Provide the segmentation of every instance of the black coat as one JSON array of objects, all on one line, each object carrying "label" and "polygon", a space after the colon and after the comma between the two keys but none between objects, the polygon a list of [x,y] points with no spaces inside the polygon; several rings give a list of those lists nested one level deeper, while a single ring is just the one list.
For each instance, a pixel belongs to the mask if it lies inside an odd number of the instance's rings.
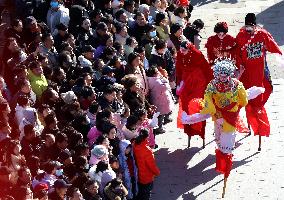
[{"label": "black coat", "polygon": [[149,104],[147,100],[139,95],[135,92],[130,92],[132,91],[128,90],[123,94],[123,100],[129,107],[131,112],[132,112],[138,109],[143,109],[143,108],[147,110],[149,109],[151,105]]}]

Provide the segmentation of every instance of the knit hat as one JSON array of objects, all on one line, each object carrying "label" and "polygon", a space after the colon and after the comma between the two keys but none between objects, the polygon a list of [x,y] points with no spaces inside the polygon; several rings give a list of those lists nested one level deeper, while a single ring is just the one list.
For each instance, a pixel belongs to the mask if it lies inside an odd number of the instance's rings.
[{"label": "knit hat", "polygon": [[245,18],[245,25],[256,25],[256,17],[254,13],[248,13]]},{"label": "knit hat", "polygon": [[61,97],[64,102],[64,103],[69,104],[70,104],[77,100],[77,97],[73,91],[69,91],[65,93],[63,93],[62,92]]},{"label": "knit hat", "polygon": [[26,108],[23,112],[24,117],[26,121],[30,124],[35,124],[36,122],[36,110],[33,108]]},{"label": "knit hat", "polygon": [[222,33],[227,33],[228,31],[228,26],[226,22],[219,22],[215,25],[214,29],[214,32],[217,33],[224,32]]},{"label": "knit hat", "polygon": [[102,158],[107,155],[108,155],[108,151],[106,147],[102,145],[96,145],[91,151],[90,165],[91,164],[97,164],[101,158]]},{"label": "knit hat", "polygon": [[177,24],[172,24],[172,27],[171,25],[170,30],[171,34],[175,34],[176,32],[182,28],[182,26],[181,25],[176,23]]}]

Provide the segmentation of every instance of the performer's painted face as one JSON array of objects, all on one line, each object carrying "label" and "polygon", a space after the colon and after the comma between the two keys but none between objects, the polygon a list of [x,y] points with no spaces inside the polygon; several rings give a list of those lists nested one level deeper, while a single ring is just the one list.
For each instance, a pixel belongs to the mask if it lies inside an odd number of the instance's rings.
[{"label": "performer's painted face", "polygon": [[226,35],[227,34],[223,32],[219,32],[218,34],[217,32],[217,36],[221,39],[223,39]]},{"label": "performer's painted face", "polygon": [[180,50],[180,51],[183,55],[187,54],[189,50],[181,47]]},{"label": "performer's painted face", "polygon": [[225,74],[219,74],[218,77],[219,81],[223,82],[224,83],[229,81],[230,78],[231,77]]},{"label": "performer's painted face", "polygon": [[252,32],[254,31],[254,26],[248,25],[246,25],[245,28],[246,31],[251,33]]}]

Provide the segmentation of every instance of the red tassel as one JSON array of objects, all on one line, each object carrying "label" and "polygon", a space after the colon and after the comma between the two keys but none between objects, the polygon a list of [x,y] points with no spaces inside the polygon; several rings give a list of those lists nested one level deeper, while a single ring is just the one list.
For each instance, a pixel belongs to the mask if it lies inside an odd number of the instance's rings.
[{"label": "red tassel", "polygon": [[225,175],[225,177],[228,177],[232,168],[232,160],[233,154],[225,154],[223,153],[218,149],[215,150],[216,156],[216,166],[215,170]]}]

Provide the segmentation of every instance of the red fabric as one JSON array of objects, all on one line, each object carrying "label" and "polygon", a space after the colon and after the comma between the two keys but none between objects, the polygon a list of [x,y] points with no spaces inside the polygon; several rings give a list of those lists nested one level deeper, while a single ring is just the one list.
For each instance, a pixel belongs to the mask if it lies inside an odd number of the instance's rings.
[{"label": "red fabric", "polygon": [[[195,114],[194,109],[190,111],[189,107],[192,107],[188,104],[195,98],[203,98],[205,90],[209,82],[212,80],[213,76],[212,70],[210,66],[205,58],[202,53],[191,44],[189,47],[189,51],[185,56],[179,51],[177,54],[176,68],[177,84],[184,80],[184,86],[180,94],[180,98],[178,124],[178,128],[184,128],[184,132],[190,136],[195,135],[199,135],[204,139],[205,128],[206,122],[202,122],[197,124],[191,125],[183,125],[179,122],[182,111],[184,111],[188,114]],[[194,104],[194,100],[192,108],[199,104]],[[198,109],[198,105],[196,108]]]},{"label": "red fabric", "polygon": [[[266,82],[267,80],[264,74],[265,60],[266,51],[273,53],[282,53],[279,47],[272,37],[268,32],[263,29],[259,29],[257,33],[254,35],[254,39],[250,37],[252,36],[243,29],[242,28],[236,38],[237,43],[238,47],[238,52],[237,65],[243,65],[245,69],[240,81],[244,84],[245,88],[249,88],[253,86],[263,87],[267,88],[268,86]],[[261,107],[265,104],[271,92],[271,89],[269,89],[265,91],[265,93],[260,95],[256,98],[250,101],[254,106]],[[256,44],[262,44],[258,46],[262,55],[251,58],[248,56],[251,51],[248,50],[251,49],[244,46],[249,44],[252,50],[252,47],[258,45]],[[254,49],[255,51],[258,49]]]},{"label": "red fabric", "polygon": [[139,144],[134,143],[134,154],[136,162],[138,169],[138,175],[139,183],[144,184],[148,184],[152,182],[153,182],[155,176],[158,176],[160,173],[160,171],[157,166],[156,163],[153,153],[151,149],[147,144],[147,140],[145,140],[145,141],[138,145]]},{"label": "red fabric", "polygon": [[231,125],[237,128],[236,129],[236,130],[241,133],[248,133],[249,131],[245,124],[241,118],[239,114],[240,110],[240,109],[236,112],[232,112],[228,111],[230,110],[238,103],[231,103],[231,104],[223,108],[218,108],[220,107],[215,106],[217,110],[221,112],[222,116],[226,121],[227,122]]},{"label": "red fabric", "polygon": [[267,110],[263,107],[258,108],[253,106],[250,105],[252,104],[248,104],[246,107],[246,115],[249,123],[254,133],[254,135],[257,135],[269,137],[270,133],[270,125],[266,111]]},{"label": "red fabric", "polygon": [[188,0],[176,0],[176,4],[180,6],[188,6],[190,1]]},{"label": "red fabric", "polygon": [[[266,89],[265,92],[254,99],[249,101],[247,112],[247,118],[255,133],[261,135],[269,136],[270,132],[270,127],[268,118],[264,106],[268,99],[272,91],[272,86],[269,81],[265,75],[265,61],[266,51],[273,53],[277,53],[282,54],[280,48],[274,40],[270,33],[263,29],[259,28],[258,27],[253,38],[252,39],[251,35],[242,28],[236,38],[238,46],[238,53],[237,64],[244,66],[245,70],[240,80],[244,83],[245,88],[249,88],[253,86],[263,87]],[[252,51],[248,51],[251,49],[255,50],[254,52],[258,52],[257,50],[260,49],[260,55],[253,58],[248,57]],[[250,48],[246,47],[248,44]],[[254,46],[258,46],[253,49]],[[254,112],[248,112],[250,110]]]},{"label": "red fabric", "polygon": [[216,35],[209,37],[205,46],[207,49],[207,56],[210,64],[213,64],[215,60],[216,59],[222,57],[229,57],[235,60],[236,60],[236,43],[235,38],[230,35],[227,34],[222,40]]},{"label": "red fabric", "polygon": [[228,177],[232,168],[232,160],[233,154],[225,154],[223,153],[218,149],[215,150],[216,156],[216,166],[215,170],[225,175],[225,177]]}]

